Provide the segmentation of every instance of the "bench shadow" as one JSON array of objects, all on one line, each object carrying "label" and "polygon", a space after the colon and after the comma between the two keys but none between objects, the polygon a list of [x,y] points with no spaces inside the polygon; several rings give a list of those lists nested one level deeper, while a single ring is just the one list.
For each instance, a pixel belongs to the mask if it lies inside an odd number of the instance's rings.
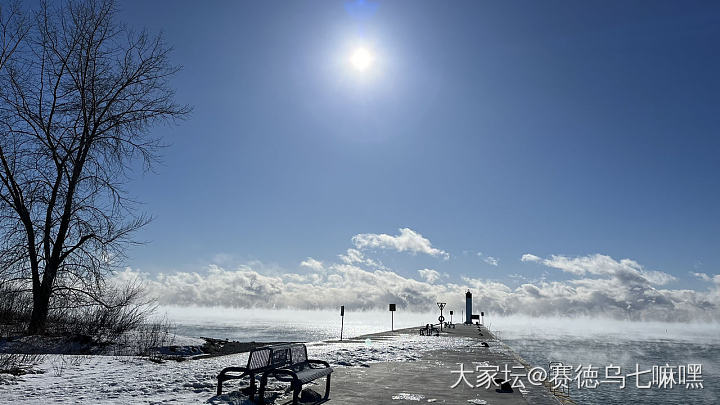
[{"label": "bench shadow", "polygon": [[[240,391],[234,391],[220,395],[216,395],[208,399],[206,403],[214,405],[258,405],[261,403],[257,400],[252,400]],[[299,400],[299,404],[322,404],[328,402],[332,398],[324,399],[322,394],[310,388],[307,388],[302,390]],[[292,394],[288,397],[288,392],[278,392],[268,391],[265,396],[264,405],[281,405],[292,404]]]}]

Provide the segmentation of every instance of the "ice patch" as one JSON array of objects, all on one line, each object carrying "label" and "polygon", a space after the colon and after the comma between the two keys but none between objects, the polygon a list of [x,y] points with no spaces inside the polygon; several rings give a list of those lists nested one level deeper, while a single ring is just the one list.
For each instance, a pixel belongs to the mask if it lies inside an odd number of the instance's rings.
[{"label": "ice patch", "polygon": [[419,401],[424,400],[425,396],[420,394],[404,393],[403,394],[402,392],[392,396],[393,401],[394,400],[402,400],[415,401]]}]

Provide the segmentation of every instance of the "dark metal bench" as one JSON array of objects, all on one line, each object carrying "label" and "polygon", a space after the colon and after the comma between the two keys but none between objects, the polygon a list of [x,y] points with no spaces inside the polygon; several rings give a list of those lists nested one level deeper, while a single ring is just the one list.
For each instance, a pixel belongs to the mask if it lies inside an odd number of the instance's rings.
[{"label": "dark metal bench", "polygon": [[256,386],[255,377],[259,376],[270,368],[270,357],[272,351],[270,347],[260,347],[250,351],[246,367],[228,367],[223,369],[218,376],[217,395],[221,395],[223,382],[234,379],[241,379],[248,376],[250,385],[241,391],[248,394],[252,400],[256,391]]},{"label": "dark metal bench", "polygon": [[436,328],[431,324],[427,324],[427,325],[419,330],[420,335],[432,336],[433,335],[438,336],[440,331],[440,330]]},{"label": "dark metal bench", "polygon": [[290,382],[293,393],[293,404],[297,404],[302,390],[302,385],[322,377],[326,377],[326,383],[325,394],[322,400],[327,400],[329,396],[332,369],[327,362],[319,360],[311,360],[307,358],[307,349],[305,344],[289,344],[285,345],[278,345],[269,347],[271,351],[268,369],[262,373],[259,394],[259,399],[262,404],[264,397],[264,393],[268,377],[272,377],[279,381]]}]

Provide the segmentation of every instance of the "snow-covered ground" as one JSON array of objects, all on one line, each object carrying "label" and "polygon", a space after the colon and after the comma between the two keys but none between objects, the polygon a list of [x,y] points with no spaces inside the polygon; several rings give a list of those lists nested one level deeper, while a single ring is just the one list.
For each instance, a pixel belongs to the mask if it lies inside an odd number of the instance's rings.
[{"label": "snow-covered ground", "polygon": [[[242,404],[247,402],[235,392],[237,385],[229,385],[229,395],[215,396],[217,374],[222,368],[233,365],[244,365],[247,360],[247,353],[179,362],[170,361],[160,364],[152,362],[145,358],[125,356],[46,355],[36,367],[44,374],[29,374],[17,377],[0,375],[0,403],[29,404],[52,403],[93,403],[134,404],[185,403]],[[361,367],[370,363],[384,361],[413,361],[418,359],[420,352],[442,348],[460,348],[473,343],[468,339],[453,337],[430,338],[412,335],[397,335],[387,340],[362,340],[349,343],[326,343],[320,342],[308,344],[309,357],[326,360],[336,367]]]}]

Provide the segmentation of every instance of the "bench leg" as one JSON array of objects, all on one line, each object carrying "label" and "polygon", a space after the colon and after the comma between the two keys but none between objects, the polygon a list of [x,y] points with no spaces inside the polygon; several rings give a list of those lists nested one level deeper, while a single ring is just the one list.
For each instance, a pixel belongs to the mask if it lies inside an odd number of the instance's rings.
[{"label": "bench leg", "polygon": [[249,375],[250,379],[250,400],[253,401],[254,401],[256,390],[257,392],[256,385],[255,377],[254,373]]},{"label": "bench leg", "polygon": [[329,397],[331,377],[331,374],[328,374],[326,378],[326,388],[324,398],[325,399],[327,400]]},{"label": "bench leg", "polygon": [[302,384],[299,382],[295,383],[293,383],[293,405],[297,405],[299,402],[300,395],[302,391]]},{"label": "bench leg", "polygon": [[260,404],[264,404],[264,398],[265,390],[267,382],[267,376],[264,372],[261,377],[260,386],[258,394],[258,398],[257,402]]},{"label": "bench leg", "polygon": [[222,395],[222,391],[223,387],[222,386],[223,382],[233,378],[229,378],[227,375],[223,374],[219,374],[217,380],[218,378],[217,394],[218,396]]}]

